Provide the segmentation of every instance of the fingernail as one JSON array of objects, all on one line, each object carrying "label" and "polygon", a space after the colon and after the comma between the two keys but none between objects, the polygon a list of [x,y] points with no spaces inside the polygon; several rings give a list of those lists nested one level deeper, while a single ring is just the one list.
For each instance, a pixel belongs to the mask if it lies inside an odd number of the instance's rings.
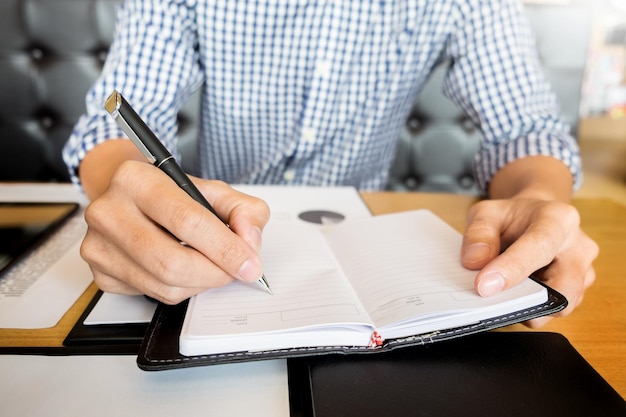
[{"label": "fingernail", "polygon": [[465,248],[463,255],[463,261],[466,262],[472,263],[484,260],[488,257],[490,252],[490,248],[487,243],[477,242],[479,243],[474,243]]},{"label": "fingernail", "polygon": [[253,282],[257,280],[261,277],[263,273],[261,264],[256,260],[252,259],[248,259],[243,263],[238,272],[239,278],[245,281]]},{"label": "fingernail", "polygon": [[505,288],[505,281],[504,277],[501,273],[497,272],[490,272],[481,277],[478,286],[478,291],[481,296],[486,297],[491,296],[500,292]]}]

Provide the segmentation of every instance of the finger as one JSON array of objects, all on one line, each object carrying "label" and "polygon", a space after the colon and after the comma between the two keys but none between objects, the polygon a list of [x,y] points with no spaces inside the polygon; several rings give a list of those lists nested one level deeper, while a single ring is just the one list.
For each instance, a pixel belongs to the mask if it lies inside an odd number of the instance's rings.
[{"label": "finger", "polygon": [[144,292],[118,279],[112,277],[95,268],[91,268],[94,280],[98,288],[104,292],[115,294],[130,295],[139,295],[144,294]]},{"label": "finger", "polygon": [[175,287],[160,287],[157,285],[150,286],[143,289],[137,289],[124,282],[117,278],[110,276],[97,270],[94,274],[94,280],[101,290],[110,293],[130,295],[145,295],[160,302],[171,305],[175,305],[203,291],[203,289],[197,288]]},{"label": "finger", "polygon": [[[162,172],[151,167],[146,167],[152,171],[150,175],[142,176],[143,183],[141,188],[134,187],[129,190],[130,197],[136,204],[138,209],[145,215],[156,223],[164,227],[182,241],[190,245],[222,270],[229,276],[247,281],[257,281],[262,274],[262,266],[257,252],[240,237],[235,234],[219,219],[203,206],[191,198]],[[132,172],[123,174],[123,179],[138,175]],[[127,169],[146,169],[135,165]],[[159,190],[158,195],[145,190]]]},{"label": "finger", "polygon": [[593,260],[597,257],[599,250],[597,244],[590,239],[581,231],[579,234],[580,238],[576,239],[574,244],[565,250],[548,266],[534,275],[549,286],[564,295],[568,301],[568,307],[557,315],[564,316],[570,313],[576,307],[581,304],[585,291],[592,285],[596,278],[596,274],[592,264]]},{"label": "finger", "polygon": [[195,288],[205,288],[221,286],[231,281],[230,276],[197,251],[182,245],[168,233],[144,215],[134,205],[116,204],[116,216],[110,216],[111,204],[106,196],[91,203],[85,211],[85,218],[89,227],[81,248],[81,253],[87,262],[110,276],[119,278],[144,291],[152,285]]},{"label": "finger", "polygon": [[543,209],[540,213],[535,215],[523,234],[502,253],[484,267],[476,277],[476,288],[481,296],[489,296],[515,285],[535,272],[552,262],[570,236],[571,230],[578,230],[578,216],[576,210],[567,205],[553,204]]},{"label": "finger", "polygon": [[[137,262],[135,257],[130,257],[125,250],[114,246],[111,242],[95,237],[96,233],[92,232],[87,234],[81,246],[81,255],[89,264],[98,287],[104,291],[121,294],[135,294],[139,293],[148,295],[167,304],[177,304],[185,299],[210,287],[222,285],[230,281],[230,277],[226,276],[222,271],[218,271],[224,278],[220,280],[207,280],[205,275],[192,279],[185,278],[184,271],[176,272],[169,282],[167,273],[164,278]],[[187,248],[183,248],[189,252],[194,250]],[[164,238],[172,240],[170,236]],[[194,287],[195,282],[200,284]]]},{"label": "finger", "polygon": [[231,229],[253,248],[258,253],[261,248],[261,239],[262,231],[270,218],[270,210],[267,204],[262,200],[233,189],[226,183],[219,181],[210,181],[204,180],[197,183],[198,187],[207,197],[216,210],[225,218]]},{"label": "finger", "polygon": [[563,317],[568,315],[577,307],[582,303],[584,296],[584,289],[586,289],[595,281],[595,271],[593,268],[589,268],[584,274],[582,289],[573,287],[572,285],[568,285],[566,281],[564,286],[561,283],[549,282],[549,286],[565,296],[568,301],[568,307],[553,315],[540,317],[523,323],[526,326],[534,329],[539,328],[545,325],[554,317]]},{"label": "finger", "polygon": [[497,209],[496,204],[483,204],[486,202],[480,202],[471,207],[468,213],[467,224],[463,237],[461,253],[461,260],[464,267],[475,270],[483,267],[490,261],[498,255],[501,246],[500,237],[501,224],[503,223],[502,215],[502,211]]},{"label": "finger", "polygon": [[554,316],[544,316],[538,318],[527,321],[523,323],[525,326],[533,329],[537,329],[544,326],[554,318]]}]

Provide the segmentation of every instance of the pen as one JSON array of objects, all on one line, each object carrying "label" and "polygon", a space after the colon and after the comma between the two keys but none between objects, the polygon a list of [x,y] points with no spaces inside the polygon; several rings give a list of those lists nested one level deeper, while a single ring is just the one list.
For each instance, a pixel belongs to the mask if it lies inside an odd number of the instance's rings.
[{"label": "pen", "polygon": [[[181,188],[195,200],[212,212],[217,218],[221,219],[215,210],[195,186],[165,147],[119,92],[114,90],[105,102],[105,108],[144,156],[154,165],[164,172]],[[270,294],[273,294],[264,275],[262,275],[257,283]]]}]

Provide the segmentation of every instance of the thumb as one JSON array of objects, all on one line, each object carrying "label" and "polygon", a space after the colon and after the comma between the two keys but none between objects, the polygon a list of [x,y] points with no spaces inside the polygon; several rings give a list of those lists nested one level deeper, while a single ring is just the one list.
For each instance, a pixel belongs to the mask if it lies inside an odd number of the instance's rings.
[{"label": "thumb", "polygon": [[492,210],[487,211],[476,205],[470,211],[468,215],[467,225],[463,237],[461,252],[461,262],[464,267],[473,270],[481,269],[499,254],[501,247],[499,222],[497,213],[488,213]]}]

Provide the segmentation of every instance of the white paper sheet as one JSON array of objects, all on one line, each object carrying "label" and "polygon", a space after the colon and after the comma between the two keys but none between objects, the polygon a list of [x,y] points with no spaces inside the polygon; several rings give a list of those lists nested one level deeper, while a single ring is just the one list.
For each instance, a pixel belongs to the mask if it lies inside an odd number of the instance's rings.
[{"label": "white paper sheet", "polygon": [[146,323],[150,322],[153,316],[157,303],[149,301],[145,297],[140,295],[132,296],[107,293],[104,292],[84,322],[85,325],[115,324],[134,323]]},{"label": "white paper sheet", "polygon": [[143,372],[135,365],[135,356],[24,356],[0,355],[0,395],[3,415],[14,417],[47,417],[51,416],[80,417],[140,416],[161,417],[228,416],[289,417],[289,410],[286,360],[253,362],[182,369],[159,372]]}]

